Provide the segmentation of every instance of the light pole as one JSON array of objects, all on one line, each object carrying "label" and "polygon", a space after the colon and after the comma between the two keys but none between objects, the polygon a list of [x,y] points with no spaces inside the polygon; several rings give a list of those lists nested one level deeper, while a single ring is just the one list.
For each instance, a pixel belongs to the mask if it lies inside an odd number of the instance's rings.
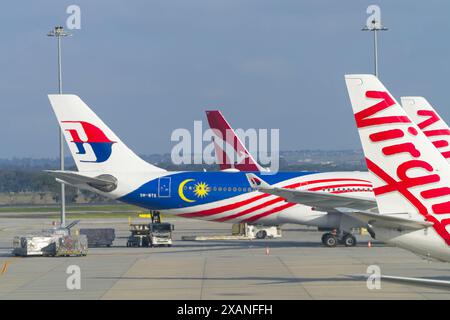
[{"label": "light pole", "polygon": [[377,20],[373,19],[370,26],[366,25],[362,30],[363,31],[372,31],[374,36],[374,73],[377,78],[378,76],[378,53],[377,32],[380,31],[385,31],[389,29],[387,28],[382,26],[380,21],[375,21]]},{"label": "light pole", "polygon": [[[61,26],[57,26],[51,31],[46,36],[55,37],[57,40],[58,68],[58,93],[62,95],[62,72],[61,51],[61,37],[65,37],[71,35],[65,32],[64,28]],[[61,221],[60,226],[64,228],[66,224],[65,219],[65,187],[64,183],[61,183]],[[63,133],[61,129],[59,129],[60,158],[60,169],[64,171],[64,138]]]}]

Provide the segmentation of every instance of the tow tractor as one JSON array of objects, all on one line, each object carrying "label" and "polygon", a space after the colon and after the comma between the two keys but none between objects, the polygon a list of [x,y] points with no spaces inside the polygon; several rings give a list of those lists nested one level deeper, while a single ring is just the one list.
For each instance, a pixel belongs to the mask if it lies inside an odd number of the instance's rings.
[{"label": "tow tractor", "polygon": [[149,223],[139,224],[130,224],[130,228],[131,234],[128,239],[127,243],[127,247],[148,247],[161,246],[165,245],[169,247],[172,246],[172,232],[174,229],[174,225],[170,223],[165,223],[161,222],[160,212],[152,212],[151,215],[152,222],[148,224]]},{"label": "tow tractor", "polygon": [[251,239],[266,239],[281,238],[282,235],[280,226],[269,226],[253,224],[243,223],[237,223],[232,225],[232,235],[243,235]]}]

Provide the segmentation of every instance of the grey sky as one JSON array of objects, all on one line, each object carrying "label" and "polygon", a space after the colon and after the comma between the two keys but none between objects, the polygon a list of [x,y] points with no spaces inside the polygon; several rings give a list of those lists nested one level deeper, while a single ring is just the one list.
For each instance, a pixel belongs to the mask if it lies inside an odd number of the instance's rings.
[{"label": "grey sky", "polygon": [[64,23],[67,17],[66,7],[71,4],[80,5],[82,12],[82,28],[63,42],[64,92],[78,94],[135,151],[146,154],[168,152],[174,144],[170,140],[171,130],[182,127],[192,129],[194,120],[205,120],[204,109],[220,108],[234,127],[249,128],[280,128],[281,150],[310,148],[325,149],[360,148],[343,78],[344,73],[372,73],[372,38],[369,33],[360,31],[367,17],[365,10],[369,4],[381,5],[383,24],[391,29],[380,37],[380,77],[398,99],[400,95],[422,95],[427,97],[445,119],[450,120],[447,89],[450,70],[450,42],[448,37],[450,26],[450,1],[333,1],[267,0],[57,1],[6,1],[2,4],[0,36],[2,40],[0,94],[2,148],[0,158],[23,157],[54,157],[58,155],[56,122],[46,96],[56,91],[56,42],[45,35],[54,25]]}]

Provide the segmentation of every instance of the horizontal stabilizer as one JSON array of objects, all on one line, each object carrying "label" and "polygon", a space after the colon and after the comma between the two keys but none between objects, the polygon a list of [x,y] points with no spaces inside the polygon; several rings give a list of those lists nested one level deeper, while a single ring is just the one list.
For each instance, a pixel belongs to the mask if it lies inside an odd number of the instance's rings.
[{"label": "horizontal stabilizer", "polygon": [[117,186],[117,179],[111,175],[100,175],[95,177],[91,177],[81,174],[77,172],[69,171],[55,171],[47,170],[48,173],[56,178],[62,182],[76,187],[86,187],[86,186],[94,188],[104,192],[109,192],[114,190]]}]

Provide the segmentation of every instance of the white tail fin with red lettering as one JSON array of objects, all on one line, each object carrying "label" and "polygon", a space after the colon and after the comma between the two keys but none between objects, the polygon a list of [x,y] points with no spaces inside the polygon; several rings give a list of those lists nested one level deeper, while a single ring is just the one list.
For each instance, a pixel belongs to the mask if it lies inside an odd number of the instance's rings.
[{"label": "white tail fin with red lettering", "polygon": [[96,172],[100,173],[121,172],[164,172],[165,170],[154,166],[146,162],[129,149],[99,117],[76,95],[49,95],[49,99],[67,143],[71,152],[77,167],[80,172]]},{"label": "white tail fin with red lettering", "polygon": [[221,170],[236,169],[240,171],[245,171],[249,172],[256,171],[267,171],[258,164],[247,149],[245,147],[233,129],[223,116],[221,112],[217,110],[206,111],[208,122],[215,135],[214,138],[214,143],[216,155],[216,158],[219,164]]},{"label": "white tail fin with red lettering", "polygon": [[450,246],[450,237],[449,233],[450,223],[450,166],[438,151],[414,123],[379,80],[374,75],[346,75],[345,78],[368,168],[372,175],[373,188],[380,214],[397,213],[410,213],[413,218],[420,218],[433,223],[433,227],[443,240]]},{"label": "white tail fin with red lettering", "polygon": [[401,97],[401,103],[404,109],[413,122],[417,125],[450,164],[450,129],[446,122],[442,119],[430,103],[423,97]]}]

